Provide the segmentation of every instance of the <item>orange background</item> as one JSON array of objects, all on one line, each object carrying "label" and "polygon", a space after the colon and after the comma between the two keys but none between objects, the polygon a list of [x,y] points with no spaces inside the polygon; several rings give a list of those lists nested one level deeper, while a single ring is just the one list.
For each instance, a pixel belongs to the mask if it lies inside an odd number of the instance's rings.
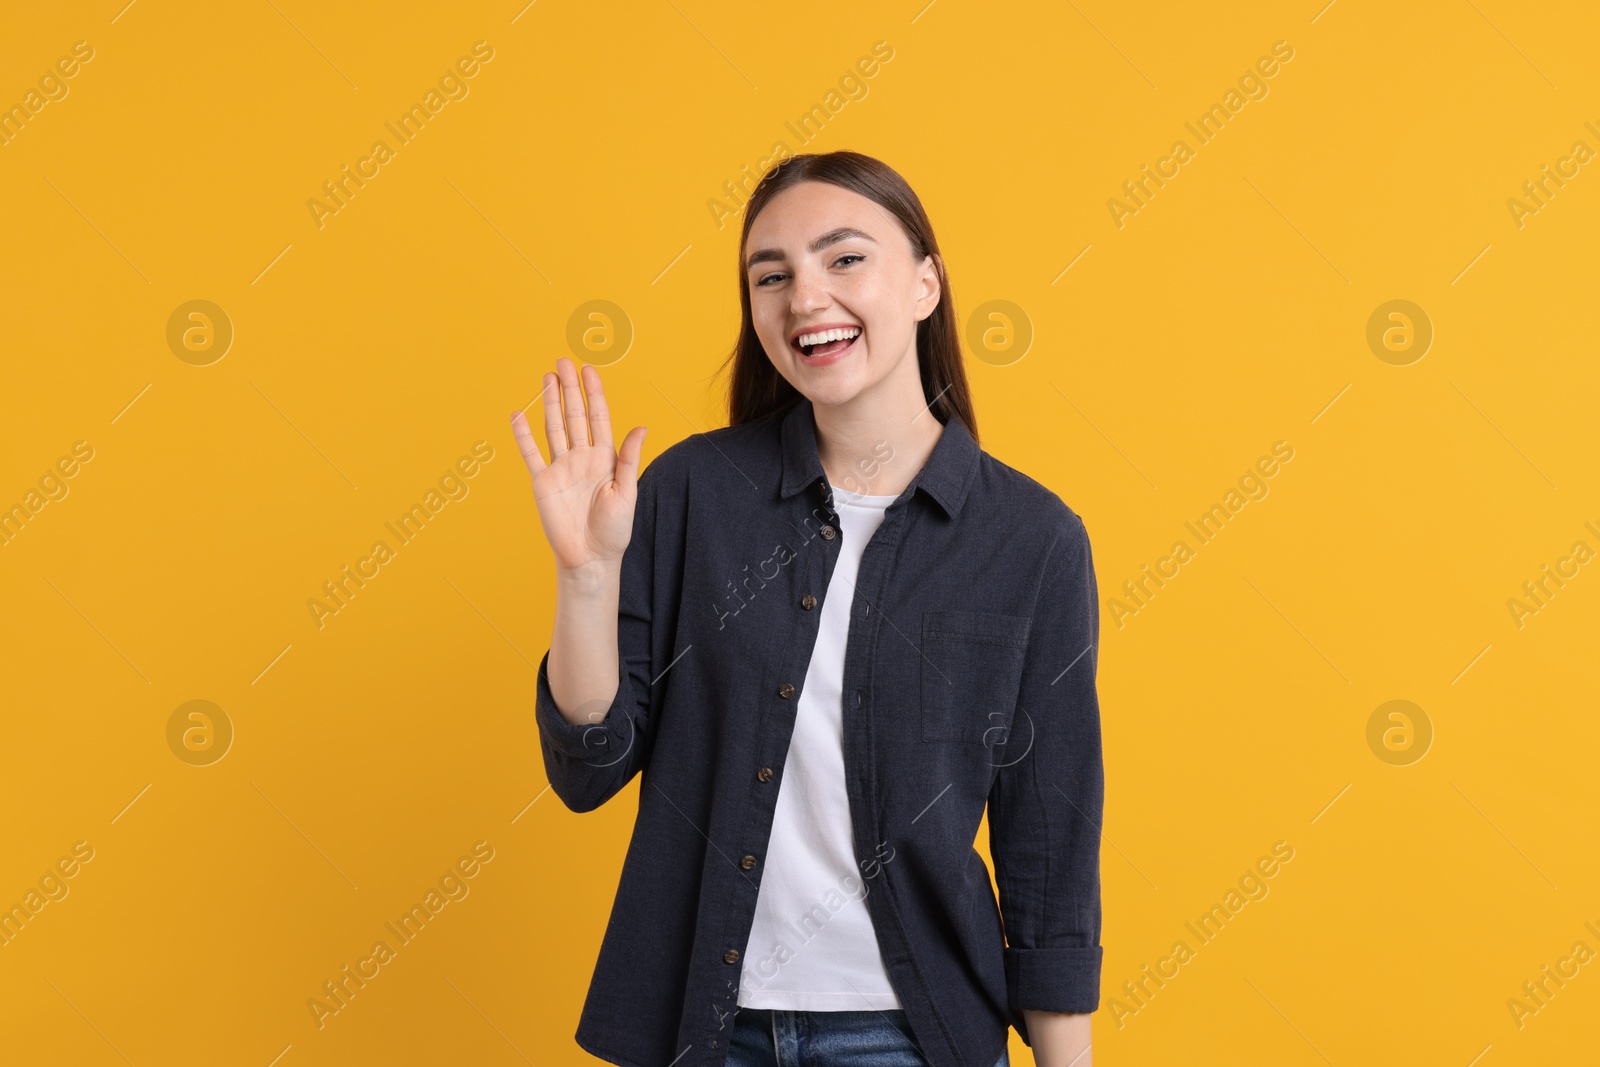
[{"label": "orange background", "polygon": [[[563,353],[601,364],[619,431],[650,425],[645,457],[724,420],[716,369],[734,340],[737,201],[723,189],[799,139],[788,125],[823,107],[805,150],[858,149],[901,170],[934,218],[968,337],[983,447],[1056,490],[1088,523],[1105,607],[1100,662],[1106,757],[1104,992],[1094,1034],[1098,1063],[1556,1064],[1593,1055],[1600,965],[1589,961],[1520,1026],[1507,1003],[1582,943],[1600,952],[1594,660],[1600,569],[1571,550],[1600,548],[1593,307],[1600,178],[1580,164],[1534,214],[1507,205],[1582,142],[1600,151],[1595,12],[1581,4],[1525,9],[1496,0],[1411,5],[817,4],[800,11],[694,0],[626,4],[220,5],[111,2],[13,12],[0,43],[0,105],[21,104],[78,40],[93,50],[0,148],[5,220],[0,506],[38,504],[0,550],[5,678],[0,905],[64,885],[0,951],[0,1028],[8,1061],[110,1064],[586,1063],[572,1036],[631,830],[636,785],[599,812],[577,817],[547,792],[532,714],[534,673],[552,624],[553,566],[507,421]],[[492,852],[426,929],[322,1027],[307,1004],[478,845]],[[1279,440],[1294,453],[1207,545],[1185,531]],[[1186,931],[1280,840],[1295,851],[1209,945]],[[1206,144],[1187,130],[1281,41],[1293,52]],[[481,40],[491,50],[410,142],[386,130]],[[1426,351],[1368,346],[1369,319],[1391,300],[1413,303],[1434,334]],[[383,538],[394,554],[321,626],[306,605]],[[1193,155],[1119,227],[1109,202],[1182,139]],[[395,150],[335,213],[306,206],[382,138]],[[1194,555],[1134,614],[1111,603],[1183,538]],[[1156,994],[1135,1002],[1123,988],[1184,939],[1194,954]],[[1508,604],[1550,564],[1571,577],[1520,624]],[[386,528],[433,489],[438,512],[405,544]]]}]

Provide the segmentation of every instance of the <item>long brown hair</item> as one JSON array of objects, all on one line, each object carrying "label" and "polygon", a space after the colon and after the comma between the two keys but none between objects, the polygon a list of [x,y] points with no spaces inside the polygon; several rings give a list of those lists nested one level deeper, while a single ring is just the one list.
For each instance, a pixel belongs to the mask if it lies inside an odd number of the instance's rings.
[{"label": "long brown hair", "polygon": [[940,281],[940,298],[933,312],[917,324],[916,337],[921,383],[931,411],[942,424],[952,414],[958,415],[977,441],[978,429],[964,367],[953,293],[931,224],[916,194],[896,171],[875,158],[847,150],[821,154],[803,154],[783,159],[764,174],[745,207],[739,249],[738,268],[742,323],[733,351],[719,370],[732,366],[728,395],[729,425],[740,425],[792,407],[802,395],[779,374],[766,355],[753,324],[748,274],[744,267],[751,222],[775,195],[804,180],[822,181],[850,190],[879,204],[898,220],[917,259],[931,255]]}]

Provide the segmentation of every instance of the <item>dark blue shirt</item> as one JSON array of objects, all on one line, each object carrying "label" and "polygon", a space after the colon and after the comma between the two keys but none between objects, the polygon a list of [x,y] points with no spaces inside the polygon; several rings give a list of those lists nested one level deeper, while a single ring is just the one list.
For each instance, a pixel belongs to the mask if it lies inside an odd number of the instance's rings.
[{"label": "dark blue shirt", "polygon": [[[1048,488],[980,450],[964,423],[951,416],[925,465],[893,503],[864,550],[850,611],[843,679],[843,756],[856,854],[883,963],[924,1057],[935,1067],[991,1067],[1006,1046],[1008,1024],[1030,1042],[1022,1009],[1086,1013],[1098,1008],[1102,948],[1098,858],[1103,798],[1103,764],[1095,678],[1100,615],[1089,541],[1082,520]],[[537,674],[536,718],[550,786],[572,811],[592,811],[641,774],[637,819],[575,1040],[590,1053],[625,1067],[697,1067],[725,1062],[744,954],[772,949],[748,943],[788,746],[842,533],[818,453],[812,404],[803,399],[756,422],[695,435],[669,447],[640,473],[632,539],[622,560],[619,614],[620,687],[610,708],[584,709],[584,723],[567,723],[550,695],[547,651]],[[986,808],[998,898],[974,841]]]}]

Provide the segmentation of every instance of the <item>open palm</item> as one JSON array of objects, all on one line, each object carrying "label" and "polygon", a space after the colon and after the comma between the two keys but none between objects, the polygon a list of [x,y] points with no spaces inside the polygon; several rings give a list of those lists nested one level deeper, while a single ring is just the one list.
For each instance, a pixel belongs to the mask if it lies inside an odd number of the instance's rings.
[{"label": "open palm", "polygon": [[584,366],[584,388],[580,388],[578,370],[571,359],[558,358],[556,373],[543,375],[543,412],[550,459],[546,464],[522,411],[512,414],[513,432],[531,475],[541,522],[560,570],[579,570],[590,564],[620,560],[631,538],[640,455],[647,429],[638,426],[629,431],[619,450],[614,446],[609,414],[598,370],[591,365]]}]

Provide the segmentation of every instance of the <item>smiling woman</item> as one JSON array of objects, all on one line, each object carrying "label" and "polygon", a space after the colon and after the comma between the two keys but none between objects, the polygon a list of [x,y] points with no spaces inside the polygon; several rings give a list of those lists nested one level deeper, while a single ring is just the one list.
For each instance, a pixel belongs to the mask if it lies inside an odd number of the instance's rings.
[{"label": "smiling woman", "polygon": [[[741,326],[730,358],[729,424],[671,444],[641,473],[642,426],[615,447],[600,371],[561,359],[543,381],[547,464],[521,412],[512,421],[557,569],[555,628],[536,675],[533,708],[550,787],[574,813],[597,809],[649,768],[622,877],[575,1037],[583,1048],[614,1064],[751,1067],[803,1061],[822,1067],[865,1062],[923,1067],[1004,1067],[1013,1026],[1044,1063],[1088,1067],[1089,1018],[1099,1005],[1101,911],[1098,854],[1104,783],[1095,677],[1100,613],[1085,523],[1052,490],[980,449],[945,262],[919,199],[897,172],[864,154],[838,152],[785,159],[765,175],[748,204],[738,257]],[[999,899],[973,846],[985,813]],[[704,590],[734,594],[707,609]]]},{"label": "smiling woman", "polygon": [[[808,166],[824,176],[830,166],[844,176],[853,153],[838,152],[825,156],[803,156],[777,165],[757,190],[747,219],[741,296],[745,322],[731,356],[730,415],[735,423],[751,418],[782,396],[808,395],[817,403],[838,403],[850,396],[857,412],[887,400],[901,424],[912,428],[913,455],[925,459],[941,423],[958,411],[976,441],[978,430],[963,367],[950,284],[926,215],[910,189],[862,166],[849,176],[856,187],[826,179],[775,181],[774,176],[803,174]],[[904,465],[883,477],[906,482],[914,472]],[[813,228],[818,217],[839,220],[818,234]],[[840,470],[845,460],[824,455],[824,467]],[[916,420],[922,410],[933,410],[935,420]]]}]

